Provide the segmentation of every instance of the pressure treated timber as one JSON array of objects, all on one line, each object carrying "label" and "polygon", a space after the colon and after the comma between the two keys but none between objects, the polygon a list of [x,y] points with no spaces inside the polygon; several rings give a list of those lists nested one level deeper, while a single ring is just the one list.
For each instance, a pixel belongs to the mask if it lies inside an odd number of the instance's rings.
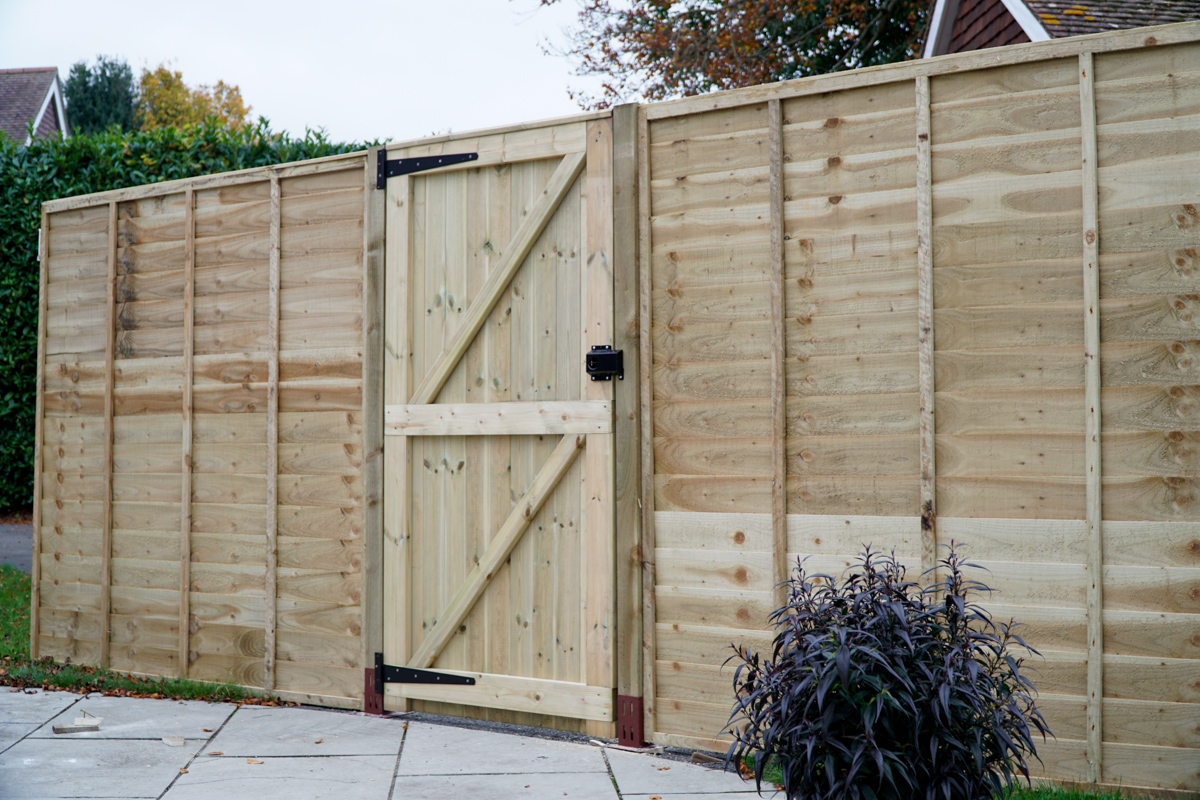
[{"label": "pressure treated timber", "polygon": [[770,232],[772,256],[771,287],[771,342],[772,490],[773,550],[775,555],[773,576],[777,605],[782,605],[786,591],[784,583],[788,573],[786,554],[787,522],[787,439],[786,358],[784,310],[786,306],[784,249],[783,245],[784,229],[783,120],[780,100],[770,100],[768,106],[770,185]]},{"label": "pressure treated timber", "polygon": [[933,325],[934,301],[933,278],[932,166],[931,161],[930,88],[928,76],[919,76],[916,81],[917,125],[916,155],[917,165],[917,214],[918,348],[920,392],[920,477],[920,504],[922,523],[922,572],[934,570],[937,563],[935,434],[934,408],[935,398],[934,330]]},{"label": "pressure treated timber", "polygon": [[104,483],[100,577],[100,642],[99,663],[102,668],[107,668],[110,664],[111,568],[113,525],[113,443],[114,389],[113,363],[115,352],[115,323],[117,254],[117,226],[118,210],[116,202],[110,202],[108,208],[108,224],[107,231],[108,243],[107,300],[105,308],[105,361],[108,367],[105,372],[104,395],[104,423],[105,427],[103,465]]},{"label": "pressure treated timber", "polygon": [[[1170,756],[1197,746],[1164,720],[1195,697],[1188,674],[1200,661],[1186,636],[1196,628],[1196,511],[1194,321],[1195,186],[1182,176],[1194,160],[1200,100],[1194,65],[1200,33],[1193,24],[1031,45],[722,93],[647,107],[642,223],[648,278],[642,301],[655,317],[646,327],[645,455],[653,617],[647,648],[648,738],[656,742],[722,747],[730,678],[719,673],[731,642],[765,648],[773,558],[773,370],[785,356],[788,565],[838,575],[865,545],[895,553],[914,578],[952,540],[975,565],[967,572],[996,590],[983,601],[998,619],[1016,618],[1028,643],[1042,652],[1032,674],[1061,740],[1040,769],[1041,777],[1179,791],[1198,788]],[[771,107],[782,106],[786,285],[784,346],[772,342]]]},{"label": "pressure treated timber", "polygon": [[276,654],[277,650],[276,630],[277,574],[278,570],[279,440],[279,385],[280,266],[281,191],[278,177],[273,175],[270,182],[270,250],[268,306],[268,332],[269,338],[266,437],[266,490],[264,499],[266,507],[266,540],[264,593],[267,603],[264,643],[264,689],[275,689]]},{"label": "pressure treated timber", "polygon": [[384,431],[380,411],[384,406],[385,356],[385,239],[386,193],[373,188],[372,177],[376,172],[378,151],[368,153],[363,176],[363,242],[364,276],[362,289],[364,346],[362,361],[362,378],[364,414],[362,428],[363,524],[364,534],[362,567],[364,575],[363,617],[361,631],[361,664],[369,663],[376,652],[382,652],[384,637],[384,583],[382,574],[384,553]]},{"label": "pressure treated timber", "polygon": [[638,289],[638,340],[640,371],[640,475],[639,498],[641,517],[641,566],[643,667],[642,682],[644,729],[649,736],[655,729],[655,702],[654,661],[658,650],[656,640],[655,570],[654,566],[655,530],[654,426],[653,411],[654,383],[654,364],[651,334],[653,315],[650,215],[652,211],[649,170],[649,130],[644,107],[639,107],[637,117],[638,220],[637,229]]},{"label": "pressure treated timber", "polygon": [[612,259],[614,304],[613,347],[624,352],[626,375],[613,385],[614,427],[616,562],[615,566],[617,695],[642,698],[643,647],[642,534],[640,503],[640,401],[641,377],[639,339],[639,305],[638,238],[634,233],[638,227],[639,196],[637,104],[625,104],[613,108],[613,244]]},{"label": "pressure treated timber", "polygon": [[483,434],[540,435],[612,433],[612,403],[607,401],[532,401],[521,403],[483,403],[387,406],[385,410],[385,429],[388,434],[410,436],[470,436]]},{"label": "pressure treated timber", "polygon": [[510,242],[502,262],[490,275],[487,283],[473,302],[449,346],[442,352],[412,393],[412,404],[430,403],[436,398],[454,366],[461,357],[528,253],[568,190],[584,167],[586,159],[584,153],[572,153],[565,156],[546,188]]},{"label": "pressure treated timber", "polygon": [[544,679],[533,679],[444,669],[445,674],[474,678],[476,682],[474,687],[418,683],[388,684],[385,688],[388,694],[407,698],[470,705],[476,704],[482,692],[492,705],[528,713],[543,714],[603,722],[610,721],[614,715],[612,689],[562,681],[548,682]]},{"label": "pressure treated timber", "polygon": [[[362,554],[363,207],[364,159],[358,154],[316,164],[292,165],[110,193],[47,213],[47,310],[41,400],[44,411],[40,499],[52,500],[39,506],[39,577],[74,581],[69,593],[39,586],[39,600],[53,626],[37,643],[49,655],[131,671],[226,681],[342,703],[361,695],[360,615],[351,626],[338,607],[360,614]],[[114,278],[105,289],[107,265],[115,259]],[[112,331],[113,347],[106,353],[105,324]],[[338,327],[325,335],[319,325],[335,321]],[[345,664],[347,646],[354,647],[353,664]],[[108,536],[99,520],[110,518]]]},{"label": "pressure treated timber", "polygon": [[1095,113],[1094,61],[1091,52],[1079,55],[1079,95],[1081,104],[1083,240],[1085,334],[1086,504],[1086,518],[1088,530],[1088,690],[1086,731],[1089,783],[1099,783],[1102,778],[1101,749],[1102,745],[1103,669],[1103,564],[1101,517],[1101,429],[1100,315],[1098,174]]},{"label": "pressure treated timber", "polygon": [[444,610],[440,612],[434,626],[409,660],[409,666],[419,669],[428,668],[435,660],[464,617],[469,613],[499,566],[507,558],[534,516],[585,445],[585,436],[563,436],[529,488],[524,493],[479,560]]},{"label": "pressure treated timber", "polygon": [[[380,192],[362,154],[58,201],[45,207],[39,357],[37,635],[40,653],[94,664],[107,646],[113,667],[265,685],[268,618],[275,620],[275,692],[344,708],[362,697],[362,667],[381,647],[390,663],[407,663],[564,434],[590,439],[431,666],[481,676],[485,688],[409,697],[393,686],[386,706],[600,732],[614,710],[578,698],[642,693],[649,741],[720,748],[730,686],[721,666],[732,643],[765,650],[779,562],[838,575],[865,544],[895,553],[915,577],[933,544],[958,543],[994,593],[984,601],[998,619],[1016,618],[1040,654],[1033,677],[1060,738],[1046,746],[1040,776],[1160,791],[1195,791],[1195,737],[1187,722],[1196,693],[1200,499],[1194,263],[1200,90],[1196,23],[918,61],[555,121],[389,145],[392,157],[478,151],[481,161],[394,179]],[[385,406],[609,402],[608,427],[596,432],[386,435],[382,519],[373,523],[370,460],[385,438]],[[180,597],[184,379],[184,208],[189,187],[195,199],[191,362],[190,564],[185,597]],[[558,205],[496,293],[497,269],[563,159],[587,153]],[[372,357],[371,208],[385,205],[385,351]],[[583,344],[620,346],[638,377],[603,387],[585,381]],[[278,344],[270,336],[272,175],[279,185]],[[457,338],[462,348],[431,398],[410,395]],[[276,517],[275,609],[268,610],[268,504]],[[109,212],[117,204],[115,294],[110,296]],[[382,369],[385,398],[372,400],[371,369]],[[922,511],[936,512],[936,538],[922,535]],[[275,380],[276,435],[266,430]],[[616,522],[615,543],[591,534]],[[495,301],[469,312],[485,288]],[[116,357],[105,359],[110,318]]]},{"label": "pressure treated timber", "polygon": [[40,558],[42,551],[42,531],[41,518],[42,496],[45,486],[43,448],[46,440],[45,403],[47,372],[45,361],[46,321],[49,296],[47,285],[48,266],[49,228],[47,211],[42,209],[38,242],[39,298],[37,361],[36,365],[37,375],[35,416],[34,485],[32,535],[30,637],[30,656],[35,660],[39,658],[40,606]]},{"label": "pressure treated timber", "polygon": [[180,586],[177,671],[180,677],[188,677],[191,660],[190,636],[191,616],[190,600],[191,590],[191,540],[193,517],[192,457],[193,451],[194,324],[195,262],[195,191],[190,188],[184,191],[184,228],[183,232],[184,260],[183,281],[184,285],[182,391],[181,457],[180,532]]}]

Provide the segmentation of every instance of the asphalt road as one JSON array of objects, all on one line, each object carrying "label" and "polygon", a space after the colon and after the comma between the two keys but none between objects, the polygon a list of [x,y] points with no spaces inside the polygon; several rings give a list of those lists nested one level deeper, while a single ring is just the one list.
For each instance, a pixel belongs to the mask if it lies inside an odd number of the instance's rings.
[{"label": "asphalt road", "polygon": [[32,563],[32,526],[20,524],[0,524],[0,564],[10,564],[26,572],[30,571]]}]

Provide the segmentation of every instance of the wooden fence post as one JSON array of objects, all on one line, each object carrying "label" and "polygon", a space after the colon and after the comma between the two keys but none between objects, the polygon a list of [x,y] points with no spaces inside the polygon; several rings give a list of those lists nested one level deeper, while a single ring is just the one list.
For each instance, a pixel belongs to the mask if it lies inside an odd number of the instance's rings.
[{"label": "wooden fence post", "polygon": [[916,124],[917,200],[918,352],[920,419],[920,487],[919,494],[921,525],[921,567],[923,574],[935,570],[937,565],[935,428],[934,413],[935,392],[933,306],[932,199],[930,82],[928,76],[918,76],[916,80],[917,119]]},{"label": "wooden fence post", "polygon": [[781,100],[773,99],[768,102],[770,235],[772,265],[770,281],[771,293],[771,405],[772,427],[772,511],[774,594],[776,607],[782,606],[785,594],[783,583],[788,578],[787,547],[787,455],[786,404],[785,267],[783,246],[784,228],[784,186]]},{"label": "wooden fence post", "polygon": [[1103,635],[1103,583],[1101,447],[1100,305],[1098,202],[1098,176],[1093,54],[1083,52],[1079,57],[1082,150],[1082,228],[1085,337],[1084,341],[1086,438],[1085,442],[1087,559],[1087,753],[1089,780],[1093,785],[1102,781],[1102,771]]},{"label": "wooden fence post", "polygon": [[269,315],[266,457],[267,484],[266,499],[266,572],[265,576],[264,689],[270,691],[275,689],[278,550],[278,447],[280,312],[281,189],[278,173],[272,173],[270,181],[270,196]]},{"label": "wooden fence post", "polygon": [[194,189],[190,187],[185,191],[185,232],[184,301],[184,326],[182,399],[181,521],[179,644],[179,677],[187,677],[189,670],[190,632],[190,579],[192,508],[193,394],[194,375],[195,213]]}]

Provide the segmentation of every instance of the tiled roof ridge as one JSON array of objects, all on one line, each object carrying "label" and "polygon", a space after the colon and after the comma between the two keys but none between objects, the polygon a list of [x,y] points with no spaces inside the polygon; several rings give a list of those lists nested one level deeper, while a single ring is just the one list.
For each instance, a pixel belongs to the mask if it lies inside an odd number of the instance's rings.
[{"label": "tiled roof ridge", "polygon": [[0,74],[15,74],[30,73],[53,72],[57,72],[57,67],[37,67],[35,68],[16,68],[0,69]]},{"label": "tiled roof ridge", "polygon": [[1187,21],[1200,19],[1200,0],[1022,0],[1023,4],[1032,12],[1050,36],[1055,38]]}]

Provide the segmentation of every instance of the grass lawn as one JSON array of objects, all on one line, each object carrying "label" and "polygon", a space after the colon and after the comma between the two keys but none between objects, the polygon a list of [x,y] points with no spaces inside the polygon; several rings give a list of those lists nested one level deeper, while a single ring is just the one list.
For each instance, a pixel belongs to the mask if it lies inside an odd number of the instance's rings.
[{"label": "grass lawn", "polygon": [[141,678],[87,666],[57,664],[47,658],[34,662],[29,657],[29,617],[31,584],[29,575],[9,565],[0,565],[0,685],[72,690],[79,692],[98,692],[108,695],[237,702],[245,704],[282,705],[268,696],[257,695],[235,686],[182,679]]}]

